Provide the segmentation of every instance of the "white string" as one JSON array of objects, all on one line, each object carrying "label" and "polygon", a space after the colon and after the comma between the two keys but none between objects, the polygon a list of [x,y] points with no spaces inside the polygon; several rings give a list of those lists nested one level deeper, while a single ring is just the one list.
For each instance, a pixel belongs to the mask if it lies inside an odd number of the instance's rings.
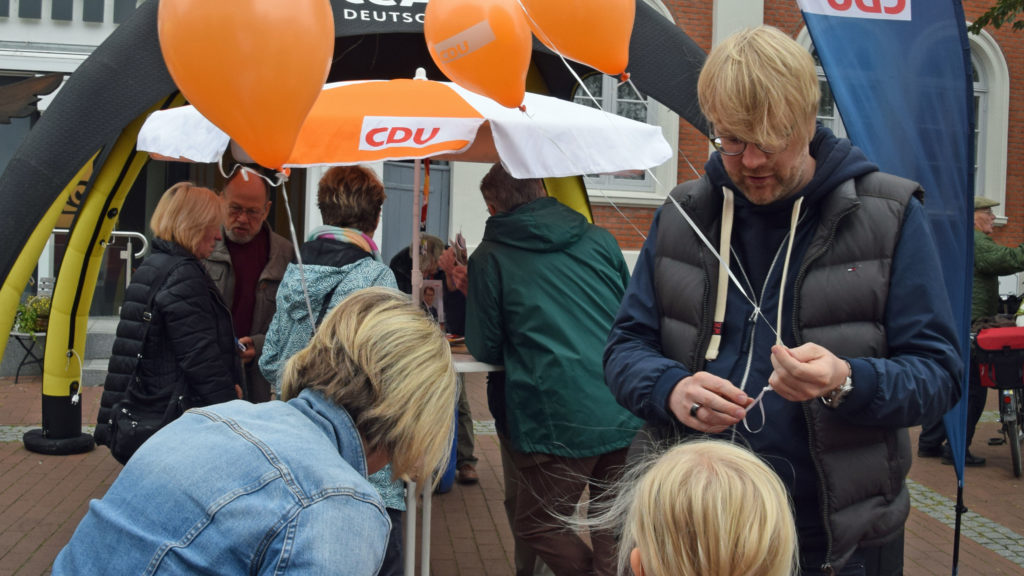
[{"label": "white string", "polygon": [[78,358],[79,374],[77,381],[78,385],[74,393],[71,398],[72,405],[78,405],[81,397],[80,393],[84,376],[84,363],[81,357],[74,348],[72,348],[67,350],[66,354],[65,373],[70,369],[70,361],[72,357]]},{"label": "white string", "polygon": [[[766,425],[766,413],[763,400],[765,393],[774,390],[769,383],[761,391],[755,399],[754,403],[746,408],[743,420],[743,424],[747,432],[754,434],[758,433],[763,430]],[[761,414],[761,426],[754,430],[752,430],[748,423],[748,418],[750,413],[755,407],[759,407]]]},{"label": "white string", "polygon": [[525,15],[533,26],[532,27],[534,32],[543,43],[551,48],[563,63],[570,73],[597,108],[603,110],[599,101],[593,95],[586,86],[582,79],[572,67],[552,40],[548,37],[523,4],[521,0],[516,0]]},{"label": "white string", "polygon": [[311,334],[315,333],[316,328],[303,264],[299,248],[299,244],[296,230],[294,224],[294,220],[290,208],[290,204],[285,184],[287,177],[284,173],[278,173],[277,182],[281,189],[284,200],[294,251],[297,262],[303,295],[307,308],[311,330]]},{"label": "white string", "polygon": [[[534,31],[546,46],[551,47],[584,92],[589,100],[593,103],[595,108],[607,114],[612,114],[603,109],[600,102],[590,91],[583,80],[572,67],[554,43],[532,17],[520,0],[516,0],[520,7],[533,26]],[[618,206],[607,194],[602,188],[597,190],[611,206],[637,233],[645,241],[646,236],[636,225]],[[649,106],[647,97],[643,96],[627,74],[626,79],[619,82],[619,85],[626,83],[630,86],[647,111]],[[699,172],[680,149],[679,152],[695,175],[699,176]],[[657,187],[661,184],[650,168],[644,170],[652,179]],[[548,138],[567,158],[568,156],[558,143]]]},{"label": "white string", "polygon": [[[673,196],[669,193],[668,197],[676,208],[699,238],[711,252],[718,262],[724,266],[723,260],[719,253],[712,245]],[[768,318],[763,314],[758,304],[747,294],[742,285],[732,271],[728,270],[729,277],[741,294],[754,309],[754,313],[758,316],[763,319],[771,332],[778,338],[778,334]]]}]

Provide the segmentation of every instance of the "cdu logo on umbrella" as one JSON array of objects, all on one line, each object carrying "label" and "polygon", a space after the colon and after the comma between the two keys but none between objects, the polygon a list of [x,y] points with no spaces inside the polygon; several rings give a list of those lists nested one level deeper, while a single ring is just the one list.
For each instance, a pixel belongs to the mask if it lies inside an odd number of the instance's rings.
[{"label": "cdu logo on umbrella", "polygon": [[378,150],[396,147],[424,148],[448,142],[458,142],[457,149],[472,141],[483,119],[467,119],[463,121],[449,118],[365,116],[360,133],[359,150]]}]

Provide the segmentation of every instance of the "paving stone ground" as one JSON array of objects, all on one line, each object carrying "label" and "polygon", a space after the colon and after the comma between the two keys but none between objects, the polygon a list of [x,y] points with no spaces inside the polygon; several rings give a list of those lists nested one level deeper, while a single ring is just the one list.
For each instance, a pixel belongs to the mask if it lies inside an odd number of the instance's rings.
[{"label": "paving stone ground", "polygon": [[[25,432],[41,426],[41,383],[39,377],[24,378],[16,385],[11,378],[0,378],[0,576],[32,576],[49,574],[52,562],[85,513],[90,499],[101,497],[121,469],[103,446],[83,455],[49,456],[26,451],[20,439]],[[466,378],[477,432],[480,483],[471,487],[456,484],[450,492],[432,497],[431,550],[430,573],[439,576],[512,575],[512,538],[504,512],[500,455],[491,417],[487,409],[483,375],[470,375]],[[959,573],[966,575],[1024,575],[1024,483],[1011,474],[1009,450],[1006,446],[988,446],[987,439],[997,435],[994,395],[990,393],[989,410],[979,427],[971,452],[988,459],[987,467],[966,469],[964,502],[970,511],[963,516],[959,552]],[[906,529],[905,575],[928,576],[951,574],[957,482],[952,467],[942,465],[939,460],[914,458],[910,485],[913,507]],[[83,423],[94,423],[101,389],[88,387],[83,395]],[[911,431],[915,448],[918,428]]]}]

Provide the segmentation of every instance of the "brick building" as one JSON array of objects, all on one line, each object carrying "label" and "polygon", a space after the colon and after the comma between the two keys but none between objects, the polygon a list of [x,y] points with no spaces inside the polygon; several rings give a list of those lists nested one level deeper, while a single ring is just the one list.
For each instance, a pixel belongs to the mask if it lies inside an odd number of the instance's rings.
[{"label": "brick building", "polygon": [[[976,193],[999,200],[1003,204],[995,209],[998,217],[995,237],[998,242],[1015,245],[1024,241],[1024,32],[1014,32],[1008,24],[999,29],[987,29],[979,35],[969,35],[975,69],[975,98],[978,112]],[[666,0],[661,5],[662,11],[707,52],[715,40],[743,27],[765,24],[776,26],[809,47],[810,43],[796,0],[718,0],[714,2],[695,0]],[[649,202],[639,202],[613,198],[610,202],[591,185],[591,195],[596,222],[612,231],[625,252],[637,251],[643,241],[637,229],[646,232],[656,207]],[[707,137],[682,120],[678,128],[678,154],[676,183],[693,178],[695,173],[691,165],[701,172],[708,152]],[[963,7],[969,23],[988,8],[995,0],[964,0]],[[873,5],[887,0],[857,0]],[[660,186],[654,196],[665,197]]]}]

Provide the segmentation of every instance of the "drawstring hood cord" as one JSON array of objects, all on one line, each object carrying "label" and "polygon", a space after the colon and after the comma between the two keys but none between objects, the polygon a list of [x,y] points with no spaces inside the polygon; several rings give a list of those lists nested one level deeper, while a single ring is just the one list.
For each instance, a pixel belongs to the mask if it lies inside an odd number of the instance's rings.
[{"label": "drawstring hood cord", "polygon": [[[719,353],[726,308],[728,286],[730,279],[742,295],[754,307],[754,316],[763,318],[776,337],[776,344],[781,345],[782,313],[785,290],[797,228],[800,218],[800,212],[804,198],[800,197],[794,202],[790,218],[790,227],[787,237],[783,269],[780,285],[778,311],[775,326],[764,316],[758,303],[749,296],[730,268],[731,240],[735,208],[734,191],[722,186],[723,201],[721,231],[718,251],[714,247],[672,195],[667,196],[693,230],[719,262],[719,269],[713,331],[705,357],[708,362],[716,359]],[[771,390],[771,385],[766,385],[747,409],[743,423],[748,432],[756,433],[763,429],[766,423],[766,414],[763,404],[764,393]],[[763,423],[755,430],[751,430],[746,418],[755,407],[759,407]]]}]

